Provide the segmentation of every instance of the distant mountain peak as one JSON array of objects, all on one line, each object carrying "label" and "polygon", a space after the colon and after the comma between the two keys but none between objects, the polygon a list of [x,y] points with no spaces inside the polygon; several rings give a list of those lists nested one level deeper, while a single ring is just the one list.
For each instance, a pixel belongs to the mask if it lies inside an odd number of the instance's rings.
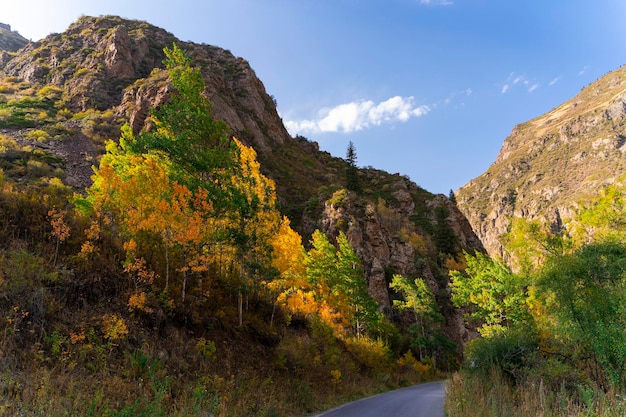
[{"label": "distant mountain peak", "polygon": [[30,42],[29,40],[20,35],[17,31],[12,31],[10,24],[0,23],[0,52],[3,51],[14,52],[20,49]]}]

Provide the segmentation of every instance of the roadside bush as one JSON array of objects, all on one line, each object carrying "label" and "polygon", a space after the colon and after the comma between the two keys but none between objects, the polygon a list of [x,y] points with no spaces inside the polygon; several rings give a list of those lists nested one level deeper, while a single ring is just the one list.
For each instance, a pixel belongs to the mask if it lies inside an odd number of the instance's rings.
[{"label": "roadside bush", "polygon": [[386,372],[389,372],[395,367],[391,360],[391,354],[388,348],[381,339],[374,340],[364,337],[359,339],[351,338],[345,340],[346,349],[363,365],[368,369],[378,374],[382,374]]},{"label": "roadside bush", "polygon": [[511,383],[515,384],[524,378],[538,358],[539,339],[534,330],[524,325],[524,327],[506,329],[501,332],[495,333],[488,337],[477,338],[468,344],[466,355],[468,363],[466,365],[469,371],[484,377],[488,379],[494,370],[508,378]]}]

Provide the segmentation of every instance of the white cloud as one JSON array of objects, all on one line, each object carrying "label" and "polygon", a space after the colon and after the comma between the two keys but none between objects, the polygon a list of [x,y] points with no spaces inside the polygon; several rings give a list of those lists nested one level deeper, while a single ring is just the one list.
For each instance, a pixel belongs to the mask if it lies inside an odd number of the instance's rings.
[{"label": "white cloud", "polygon": [[553,79],[549,82],[549,86],[552,86],[556,84],[561,78],[560,76],[558,77],[557,77]]},{"label": "white cloud", "polygon": [[423,5],[434,6],[445,6],[452,5],[454,1],[448,0],[419,0],[419,3]]},{"label": "white cloud", "polygon": [[523,86],[522,88],[526,89],[528,93],[531,93],[541,86],[539,83],[532,82],[524,75],[517,75],[513,72],[511,72],[504,83],[501,88],[501,94],[505,94],[517,85]]},{"label": "white cloud", "polygon": [[[450,105],[455,102],[459,100],[463,100],[464,97],[468,97],[472,95],[473,91],[471,88],[467,88],[464,90],[458,90],[451,93],[444,99],[434,103],[430,107],[431,109],[436,108],[440,105]],[[461,102],[461,103],[457,105],[464,106],[465,104]]]},{"label": "white cloud", "polygon": [[406,97],[396,96],[376,104],[372,100],[358,101],[342,104],[330,109],[321,110],[316,120],[286,121],[285,125],[290,134],[313,133],[325,133],[342,132],[347,133],[361,130],[386,123],[405,122],[411,118],[423,116],[429,112],[430,108],[426,105],[418,106],[414,105],[414,97]]},{"label": "white cloud", "polygon": [[589,68],[589,65],[586,65],[585,67],[578,72],[578,76],[581,76],[585,74]]}]

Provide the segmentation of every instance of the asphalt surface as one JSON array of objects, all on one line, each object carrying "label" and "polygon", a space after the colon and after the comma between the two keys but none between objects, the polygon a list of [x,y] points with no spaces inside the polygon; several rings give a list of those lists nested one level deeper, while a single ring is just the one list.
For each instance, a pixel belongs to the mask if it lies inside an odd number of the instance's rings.
[{"label": "asphalt surface", "polygon": [[444,417],[444,410],[443,406],[445,394],[445,383],[441,381],[422,384],[378,395],[347,404],[321,414],[316,417]]}]

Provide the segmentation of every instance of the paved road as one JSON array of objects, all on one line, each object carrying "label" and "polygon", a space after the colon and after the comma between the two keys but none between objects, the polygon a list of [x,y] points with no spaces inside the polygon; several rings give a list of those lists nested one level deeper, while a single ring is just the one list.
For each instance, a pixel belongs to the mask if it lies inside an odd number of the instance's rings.
[{"label": "paved road", "polygon": [[444,417],[444,412],[443,405],[445,393],[444,382],[431,382],[410,387],[374,396],[350,403],[344,405],[320,415],[317,417]]}]

